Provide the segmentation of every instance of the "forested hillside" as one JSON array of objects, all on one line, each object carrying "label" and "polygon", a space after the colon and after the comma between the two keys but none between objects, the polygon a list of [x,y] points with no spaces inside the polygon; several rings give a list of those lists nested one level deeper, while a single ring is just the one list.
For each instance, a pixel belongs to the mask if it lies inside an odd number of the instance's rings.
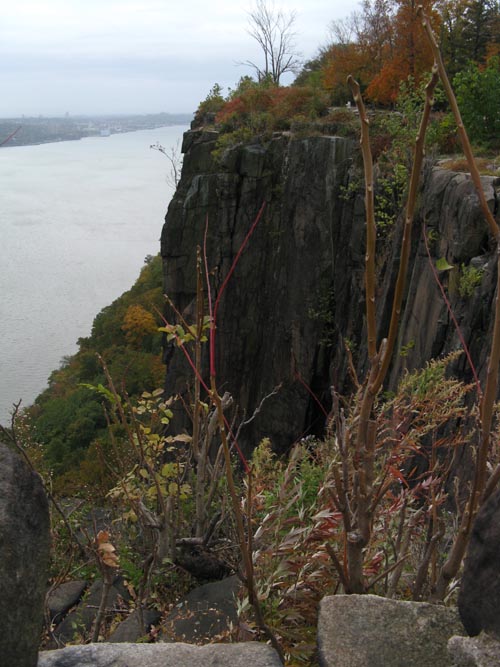
[{"label": "forested hillside", "polygon": [[108,444],[102,394],[88,387],[107,383],[98,354],[102,357],[119,388],[133,398],[163,384],[164,366],[161,360],[161,334],[158,329],[162,322],[160,314],[163,307],[161,268],[160,256],[148,258],[134,286],[96,316],[90,336],[78,340],[79,349],[76,354],[65,359],[60,369],[54,371],[49,378],[49,386],[26,412],[26,418],[31,427],[31,439],[39,444],[43,452],[44,463],[54,474],[58,491],[66,493],[77,493],[88,484],[98,489],[105,471],[93,444],[98,437],[100,446],[105,452]]}]

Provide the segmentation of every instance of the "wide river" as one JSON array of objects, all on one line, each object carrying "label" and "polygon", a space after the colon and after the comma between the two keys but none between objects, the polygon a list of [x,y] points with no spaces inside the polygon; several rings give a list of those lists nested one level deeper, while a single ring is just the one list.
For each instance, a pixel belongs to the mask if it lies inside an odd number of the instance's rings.
[{"label": "wide river", "polygon": [[0,249],[2,254],[0,280],[0,423],[6,424],[13,403],[22,398],[23,405],[29,405],[45,386],[50,372],[59,366],[63,357],[75,353],[77,338],[89,335],[95,315],[132,285],[142,266],[146,255],[158,253],[162,223],[172,194],[169,162],[165,156],[149,147],[158,142],[167,149],[176,146],[186,128],[182,126],[168,127],[76,141],[0,149]]}]

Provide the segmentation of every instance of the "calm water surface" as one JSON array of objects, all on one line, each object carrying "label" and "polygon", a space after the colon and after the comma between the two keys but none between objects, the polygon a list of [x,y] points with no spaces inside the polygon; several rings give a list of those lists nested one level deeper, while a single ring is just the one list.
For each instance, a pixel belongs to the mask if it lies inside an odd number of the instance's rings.
[{"label": "calm water surface", "polygon": [[157,141],[167,148],[175,146],[186,128],[177,126],[70,142],[0,149],[0,423],[6,423],[13,402],[21,399],[27,406],[45,386],[50,372],[59,366],[62,358],[75,352],[77,339],[90,333],[93,317],[133,284],[142,266],[145,256],[159,252],[159,238],[164,216],[173,191],[168,183],[169,165],[165,156],[149,147]]}]

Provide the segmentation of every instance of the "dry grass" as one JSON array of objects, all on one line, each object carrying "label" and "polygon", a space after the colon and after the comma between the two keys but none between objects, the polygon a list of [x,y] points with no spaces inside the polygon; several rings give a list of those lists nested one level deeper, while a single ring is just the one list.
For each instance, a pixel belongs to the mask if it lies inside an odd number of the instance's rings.
[{"label": "dry grass", "polygon": [[[500,156],[483,157],[479,157],[475,159],[476,164],[481,175],[500,176]],[[440,161],[438,166],[452,171],[470,173],[467,161],[464,156],[455,156],[455,157]]]}]

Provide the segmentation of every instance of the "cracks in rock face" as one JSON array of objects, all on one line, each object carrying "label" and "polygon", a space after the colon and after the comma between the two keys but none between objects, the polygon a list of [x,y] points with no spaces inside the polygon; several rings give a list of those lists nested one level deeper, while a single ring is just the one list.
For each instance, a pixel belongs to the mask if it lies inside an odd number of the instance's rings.
[{"label": "cracks in rock face", "polygon": [[[346,386],[345,357],[341,340],[349,338],[356,349],[357,370],[361,372],[367,356],[358,345],[362,330],[363,207],[354,187],[349,186],[349,168],[355,160],[348,145],[332,138],[314,137],[304,148],[298,139],[269,144],[263,160],[258,150],[246,155],[244,172],[236,159],[234,169],[210,174],[195,174],[195,164],[190,164],[190,178],[206,179],[202,190],[207,194],[207,206],[186,210],[178,202],[172,210],[164,240],[173,269],[166,273],[172,298],[183,299],[191,265],[189,261],[178,262],[174,256],[187,256],[203,236],[207,209],[209,213],[209,269],[213,271],[212,288],[216,294],[264,198],[267,202],[265,215],[249,246],[221,306],[221,334],[219,341],[227,386],[242,409],[252,410],[250,403],[261,398],[262,389],[290,378],[291,357],[294,352],[305,379],[322,395],[336,372],[336,386]],[[428,227],[439,234],[433,259],[448,253],[451,262],[470,262],[470,254],[487,256],[491,249],[483,237],[475,203],[466,201],[467,188],[462,179],[436,170],[428,171],[421,192],[420,218],[428,218]],[[424,363],[428,354],[445,351],[454,344],[452,330],[431,285],[421,250],[421,239],[415,231],[407,290],[401,318],[403,333],[399,339],[406,345],[412,338],[416,341],[403,362],[408,365]],[[294,386],[287,386],[273,402],[273,412],[289,418],[278,420],[264,410],[261,418],[277,432],[278,448],[285,448],[285,440],[298,434],[306,421],[315,421],[306,397]],[[327,309],[333,313],[332,333],[335,343],[330,346],[320,345],[323,323],[307,321],[307,299],[314,295],[322,277],[332,285],[333,298]],[[480,354],[478,335],[489,325],[484,317],[490,297],[484,292],[492,279],[486,268],[481,289],[469,302],[460,301],[460,314],[468,320],[467,339]],[[379,283],[380,320],[387,318],[383,300],[391,301],[390,278],[392,257],[390,253]],[[499,178],[491,202],[497,215],[500,208]],[[474,216],[477,233],[471,232],[468,215]],[[258,424],[247,439],[259,440]],[[379,322],[381,331],[387,322]]]}]

